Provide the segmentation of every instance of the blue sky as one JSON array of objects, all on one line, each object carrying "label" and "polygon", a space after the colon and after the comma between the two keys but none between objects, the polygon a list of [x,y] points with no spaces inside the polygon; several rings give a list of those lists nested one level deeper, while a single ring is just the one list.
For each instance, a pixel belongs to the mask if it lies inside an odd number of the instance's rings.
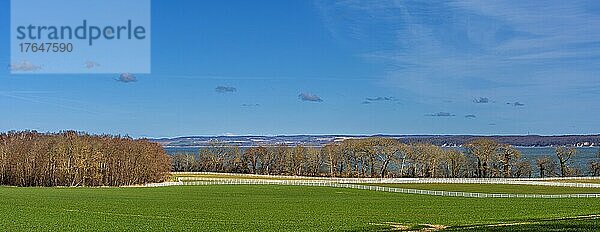
[{"label": "blue sky", "polygon": [[[446,1],[433,3],[429,1],[203,1],[188,0],[156,1],[152,2],[152,74],[134,74],[136,81],[119,81],[120,74],[52,74],[10,75],[8,68],[0,70],[0,131],[32,129],[44,131],[71,129],[92,132],[154,137],[191,135],[366,134],[598,134],[600,89],[600,3],[592,1]],[[0,63],[4,67],[10,66],[9,42],[10,26],[9,1],[0,1]]]}]

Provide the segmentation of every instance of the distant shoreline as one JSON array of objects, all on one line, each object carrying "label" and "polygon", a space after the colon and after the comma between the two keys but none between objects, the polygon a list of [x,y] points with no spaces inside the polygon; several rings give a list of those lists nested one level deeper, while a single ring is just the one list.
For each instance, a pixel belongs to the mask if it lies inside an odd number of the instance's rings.
[{"label": "distant shoreline", "polygon": [[[534,149],[551,148],[555,148],[559,146],[560,145],[557,145],[553,146],[515,146],[513,147],[520,148],[530,148]],[[205,145],[201,146],[163,146],[163,148],[202,148],[211,147],[208,145]],[[600,146],[582,146],[578,147],[576,146],[573,148],[600,148]],[[461,148],[464,146],[446,146],[442,148]],[[238,146],[241,148],[250,148],[255,146]],[[317,146],[306,146],[309,147],[319,147]]]},{"label": "distant shoreline", "polygon": [[192,136],[169,138],[149,139],[152,141],[157,142],[164,147],[203,147],[208,146],[212,143],[220,143],[229,144],[241,147],[252,147],[262,145],[269,145],[284,144],[292,146],[299,145],[314,147],[320,147],[333,142],[338,142],[349,139],[353,139],[373,137],[384,137],[397,139],[405,143],[429,143],[444,147],[459,147],[467,142],[476,138],[486,138],[494,140],[498,142],[524,148],[529,147],[536,147],[543,148],[561,146],[586,147],[600,147],[600,135],[555,135],[551,136],[529,135],[504,135],[500,136],[496,135],[485,136],[475,135],[361,135],[283,135],[279,136]]}]

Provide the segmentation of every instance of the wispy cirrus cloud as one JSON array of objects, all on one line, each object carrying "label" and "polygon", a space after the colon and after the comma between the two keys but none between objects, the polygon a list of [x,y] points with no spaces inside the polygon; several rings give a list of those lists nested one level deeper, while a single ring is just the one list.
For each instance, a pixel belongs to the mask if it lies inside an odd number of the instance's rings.
[{"label": "wispy cirrus cloud", "polygon": [[323,99],[317,95],[315,94],[304,92],[298,95],[299,100],[303,101],[316,102],[323,102]]},{"label": "wispy cirrus cloud", "polygon": [[229,86],[217,86],[215,89],[216,92],[219,93],[232,93],[237,91],[237,88]]},{"label": "wispy cirrus cloud", "polygon": [[509,102],[505,104],[510,105],[517,107],[521,107],[525,106],[525,104],[517,101],[518,102],[512,102],[514,103]]},{"label": "wispy cirrus cloud", "polygon": [[56,93],[52,91],[0,91],[0,98],[4,97],[29,103],[44,105],[75,111],[83,112],[93,114],[101,114],[93,110],[89,107],[89,103],[83,102],[75,100],[53,97]]},{"label": "wispy cirrus cloud", "polygon": [[[600,52],[600,47],[588,45],[600,41],[600,15],[589,9],[599,9],[598,4],[590,1],[556,1],[542,2],[520,1],[496,1],[492,3],[470,0],[455,0],[440,2],[402,1],[387,0],[373,1],[350,1],[341,2],[321,1],[317,4],[323,17],[325,24],[336,38],[347,43],[352,43],[365,52],[365,57],[379,59],[408,72],[411,68],[435,68],[434,71],[446,71],[446,77],[451,79],[454,72],[469,73],[484,71],[491,66],[495,69],[517,64],[524,65],[530,62],[538,63],[542,59],[573,59],[597,56]],[[377,41],[383,43],[371,43]]]},{"label": "wispy cirrus cloud", "polygon": [[362,104],[369,104],[377,102],[392,102],[399,101],[394,97],[387,97],[380,96],[376,97],[369,97],[365,98],[365,100],[360,103]]},{"label": "wispy cirrus cloud", "polygon": [[393,97],[376,97],[372,98],[364,98],[368,101],[397,101],[397,99]]},{"label": "wispy cirrus cloud", "polygon": [[[500,99],[516,96],[527,97],[540,102],[550,99],[561,99],[560,104],[570,107],[580,90],[597,81],[597,70],[595,66],[600,60],[600,23],[600,2],[582,0],[564,1],[503,1],[485,2],[472,0],[428,1],[399,1],[391,0],[369,1],[329,1],[323,0],[316,3],[326,28],[339,43],[349,47],[365,60],[382,64],[385,68],[380,80],[383,85],[397,88],[411,95],[421,103],[432,104],[430,99],[461,98],[493,94],[493,98]],[[538,111],[552,110],[550,105],[538,107]],[[489,99],[477,99],[476,103],[493,103]]]}]

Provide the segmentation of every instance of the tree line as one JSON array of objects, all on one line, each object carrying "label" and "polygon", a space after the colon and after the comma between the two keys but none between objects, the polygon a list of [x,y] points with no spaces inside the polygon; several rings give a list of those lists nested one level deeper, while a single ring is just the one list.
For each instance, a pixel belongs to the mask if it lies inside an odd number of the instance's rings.
[{"label": "tree line", "polygon": [[164,181],[169,175],[171,164],[170,158],[159,144],[142,139],[107,135],[91,135],[84,133],[69,131],[57,133],[40,133],[33,131],[25,131],[23,132],[10,132],[0,134],[0,185],[27,186],[122,186]]},{"label": "tree line", "polygon": [[509,144],[517,146],[534,146],[538,147],[555,146],[587,146],[594,145],[596,146],[600,144],[600,135],[571,135],[549,136],[532,135],[512,136],[484,136],[462,135],[442,135],[438,136],[409,136],[399,139],[406,143],[431,143],[437,145],[461,145],[475,139],[482,138],[490,139],[500,143]]},{"label": "tree line", "polygon": [[[206,147],[201,148],[197,154],[178,154],[173,156],[172,171],[189,172],[221,172],[281,175],[348,177],[443,177],[447,178],[472,177],[486,178],[501,177],[533,177],[535,168],[540,177],[559,176],[579,176],[585,174],[571,164],[576,152],[575,148],[565,147],[558,147],[554,155],[542,156],[533,162],[523,159],[520,151],[513,146],[500,143],[488,138],[477,138],[463,144],[464,149],[446,148],[427,143],[404,143],[393,138],[377,137],[360,139],[349,139],[328,144],[322,147],[288,146],[284,144],[243,148],[215,142]],[[600,175],[600,162],[596,161],[590,163],[590,175]]]}]

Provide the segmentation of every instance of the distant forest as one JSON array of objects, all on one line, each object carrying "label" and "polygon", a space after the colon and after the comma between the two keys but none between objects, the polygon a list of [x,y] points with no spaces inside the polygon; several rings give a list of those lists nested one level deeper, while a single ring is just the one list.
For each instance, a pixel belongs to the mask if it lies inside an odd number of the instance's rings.
[{"label": "distant forest", "polygon": [[537,147],[558,146],[600,146],[600,135],[569,135],[551,136],[529,135],[502,136],[500,135],[487,136],[469,135],[375,135],[371,136],[365,135],[354,136],[344,135],[292,135],[290,136],[200,136],[169,138],[153,139],[152,141],[157,142],[164,146],[175,147],[184,147],[193,146],[198,147],[207,146],[214,142],[218,142],[243,147],[268,146],[277,145],[283,143],[290,145],[299,145],[315,147],[322,147],[334,141],[339,141],[350,138],[359,139],[359,138],[380,137],[397,139],[401,142],[406,143],[427,143],[439,146],[459,146],[477,138],[487,138],[503,144],[507,144],[515,146]]},{"label": "distant forest", "polygon": [[514,146],[588,146],[593,145],[597,146],[600,145],[600,135],[572,135],[550,136],[531,135],[517,136],[486,136],[464,135],[443,135],[437,136],[431,135],[433,136],[423,136],[407,137],[399,139],[403,142],[408,143],[414,142],[419,143],[429,143],[440,146],[445,145],[461,145],[466,143],[471,140],[478,138],[485,138],[493,140],[500,143],[513,145]]}]

